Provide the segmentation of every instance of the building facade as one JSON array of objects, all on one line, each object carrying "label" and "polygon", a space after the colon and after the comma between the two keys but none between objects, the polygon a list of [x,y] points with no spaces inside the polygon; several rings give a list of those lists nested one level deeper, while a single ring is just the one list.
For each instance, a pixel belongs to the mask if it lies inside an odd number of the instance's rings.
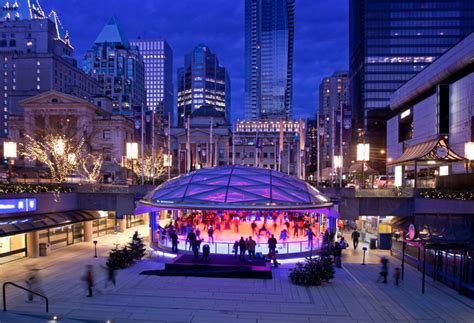
[{"label": "building facade", "polygon": [[249,120],[268,119],[278,120],[283,117],[287,119],[291,119],[292,113],[293,83],[293,55],[294,33],[294,20],[295,0],[245,0],[245,118]]},{"label": "building facade", "polygon": [[292,175],[297,176],[299,168],[298,157],[300,156],[303,164],[308,163],[306,155],[302,156],[301,151],[301,138],[300,128],[305,122],[301,120],[279,121],[267,120],[263,121],[243,120],[236,123],[235,129],[233,137],[235,142],[232,148],[236,155],[232,158],[235,164],[239,165],[260,167],[274,169]]},{"label": "building facade", "polygon": [[154,111],[162,118],[167,119],[169,114],[173,120],[174,95],[173,76],[173,52],[169,44],[163,39],[137,39],[131,41],[131,46],[136,46],[142,55],[145,67],[145,75],[146,105],[149,110]]},{"label": "building facade", "polygon": [[226,120],[224,112],[218,110],[213,106],[205,105],[193,111],[188,118],[190,127],[188,129],[188,121],[184,127],[171,128],[170,148],[173,162],[173,174],[178,175],[184,174],[189,171],[207,167],[220,166],[229,164],[230,160],[229,154],[231,150],[229,146],[231,135],[230,127]]},{"label": "building facade", "polygon": [[221,66],[217,56],[211,52],[206,45],[200,44],[194,48],[192,52],[186,55],[184,61],[184,67],[178,69],[177,76],[177,113],[178,127],[184,127],[184,123],[187,117],[202,106],[211,106],[217,111],[223,113],[226,120],[230,120],[231,110],[231,97],[230,80],[226,68]]},{"label": "building facade", "polygon": [[83,63],[83,67],[84,71],[98,81],[102,88],[102,94],[111,97],[114,102],[114,113],[129,115],[133,115],[133,107],[146,106],[145,75],[145,66],[141,55],[137,46],[132,46],[125,34],[119,25],[117,19],[114,15],[104,27],[96,39],[92,47],[86,54]]},{"label": "building facade", "polygon": [[[408,80],[428,66],[449,49],[474,30],[474,2],[469,0],[438,1],[434,0],[414,0],[410,1],[394,0],[362,0],[360,1],[350,1],[350,42],[349,46],[350,66],[350,105],[352,106],[355,125],[354,136],[360,142],[370,143],[371,150],[378,152],[385,150],[386,119],[390,118],[389,104],[392,93]],[[381,173],[385,167],[382,162],[371,165]]]},{"label": "building facade", "polygon": [[37,1],[3,1],[0,19],[0,62],[0,72],[3,76],[2,86],[0,86],[1,108],[0,137],[8,137],[8,120],[10,116],[24,114],[20,102],[26,98],[36,95],[45,91],[54,90],[63,92],[83,99],[87,99],[100,93],[100,84],[77,67],[77,63],[73,56],[73,49],[69,34],[65,31],[60,23],[57,15],[54,11],[47,16]]},{"label": "building facade", "polygon": [[[19,143],[25,142],[25,135],[40,138],[49,133],[64,134],[76,141],[83,139],[90,153],[101,153],[105,159],[102,166],[103,182],[126,183],[125,174],[120,164],[122,159],[126,154],[125,148],[127,143],[133,141],[133,123],[131,119],[121,115],[112,115],[112,101],[108,98],[96,98],[95,103],[66,94],[55,91],[48,91],[21,101],[24,112],[23,116],[12,118],[9,127],[9,140]],[[19,159],[15,165],[22,177],[33,177],[29,169],[34,173],[38,174],[42,166],[24,159]]]},{"label": "building facade", "polygon": [[387,124],[387,155],[390,171],[398,173],[396,167],[404,173],[400,185],[434,187],[437,176],[456,174],[461,174],[466,177],[466,160],[469,156],[465,148],[465,143],[474,142],[474,32],[401,87],[392,95],[390,105],[395,115]]},{"label": "building facade", "polygon": [[[335,72],[332,76],[326,77],[321,81],[319,88],[319,114],[320,120],[323,124],[321,129],[320,154],[321,169],[328,168],[334,168],[334,156],[341,156],[341,142],[344,156],[348,146],[346,141],[348,136],[344,136],[351,127],[351,118],[347,116],[349,108],[349,81],[348,72]],[[343,135],[341,140],[341,122],[342,126]]]}]

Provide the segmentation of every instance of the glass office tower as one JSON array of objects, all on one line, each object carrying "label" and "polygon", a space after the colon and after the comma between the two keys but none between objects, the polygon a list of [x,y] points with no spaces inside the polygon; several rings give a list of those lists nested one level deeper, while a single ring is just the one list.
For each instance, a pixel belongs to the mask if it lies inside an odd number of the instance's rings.
[{"label": "glass office tower", "polygon": [[154,111],[164,118],[168,118],[169,113],[173,121],[173,76],[172,72],[173,66],[173,53],[171,48],[167,42],[163,39],[137,39],[130,42],[132,46],[138,47],[143,59],[145,66],[145,77],[146,99],[148,109]]},{"label": "glass office tower", "polygon": [[367,114],[369,110],[386,108],[389,104],[389,100],[392,93],[405,82],[474,30],[474,0],[361,0],[350,2],[350,99],[355,119],[355,128],[367,131],[371,121]]},{"label": "glass office tower", "polygon": [[231,99],[230,80],[226,68],[220,66],[219,61],[216,55],[212,53],[206,45],[201,44],[195,47],[193,51],[185,56],[184,67],[178,69],[177,76],[177,111],[178,127],[184,127],[186,117],[202,106],[211,106],[216,110],[224,113],[226,121],[230,121]]},{"label": "glass office tower", "polygon": [[145,69],[142,57],[137,46],[132,46],[119,24],[117,19],[114,15],[103,28],[99,34],[90,50],[88,50],[83,61],[83,70],[99,82],[103,90],[103,95],[108,96],[113,99],[114,108],[113,112],[117,114],[133,115],[133,109],[146,104],[145,77]]},{"label": "glass office tower", "polygon": [[245,119],[270,119],[291,118],[292,112],[292,94],[294,25],[294,14],[295,0],[245,0]]}]

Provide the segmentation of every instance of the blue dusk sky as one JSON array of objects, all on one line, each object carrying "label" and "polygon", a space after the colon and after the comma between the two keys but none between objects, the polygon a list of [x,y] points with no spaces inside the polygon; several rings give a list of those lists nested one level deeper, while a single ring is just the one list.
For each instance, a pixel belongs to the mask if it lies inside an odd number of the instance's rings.
[{"label": "blue dusk sky", "polygon": [[[130,39],[138,37],[145,38],[162,37],[167,40],[174,52],[174,79],[176,79],[176,69],[183,64],[184,56],[197,44],[204,43],[217,55],[222,65],[227,68],[231,79],[232,95],[232,113],[234,119],[243,118],[244,86],[244,0],[41,0],[44,11],[56,10],[65,29],[69,30],[77,59],[81,63],[84,55],[110,17],[116,14],[123,29]],[[318,87],[322,78],[332,74],[335,70],[348,70],[348,0],[296,0],[294,74],[294,117],[314,117],[318,104]]]}]

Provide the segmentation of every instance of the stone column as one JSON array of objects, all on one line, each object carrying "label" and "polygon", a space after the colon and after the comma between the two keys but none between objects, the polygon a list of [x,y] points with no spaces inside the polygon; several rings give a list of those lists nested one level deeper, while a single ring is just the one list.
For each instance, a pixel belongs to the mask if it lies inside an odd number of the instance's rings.
[{"label": "stone column", "polygon": [[119,220],[120,221],[119,226],[120,224],[120,231],[123,232],[127,229],[126,226],[126,216],[123,216],[125,217]]},{"label": "stone column", "polygon": [[93,221],[86,221],[88,222],[84,222],[84,242],[91,242],[93,238]]},{"label": "stone column", "polygon": [[150,215],[149,213],[145,213],[141,216],[143,216],[143,224],[146,225],[150,225]]},{"label": "stone column", "polygon": [[37,231],[33,231],[35,232],[31,232],[27,233],[27,247],[26,245],[27,252],[27,256],[30,258],[35,258],[39,257],[39,232]]}]

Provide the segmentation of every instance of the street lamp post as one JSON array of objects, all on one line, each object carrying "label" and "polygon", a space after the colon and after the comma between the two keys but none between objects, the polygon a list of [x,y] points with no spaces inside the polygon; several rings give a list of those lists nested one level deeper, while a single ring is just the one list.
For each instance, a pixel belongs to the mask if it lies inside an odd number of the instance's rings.
[{"label": "street lamp post", "polygon": [[134,183],[134,163],[138,158],[138,143],[134,142],[127,142],[126,145],[126,156],[127,160],[131,160],[132,164],[132,186]]},{"label": "street lamp post", "polygon": [[362,161],[362,188],[365,188],[365,162],[370,160],[370,144],[362,143],[357,145],[357,161]]},{"label": "street lamp post", "polygon": [[12,181],[12,168],[17,157],[17,143],[12,141],[6,141],[8,142],[4,142],[4,158],[6,158],[8,163],[8,182],[11,183]]}]

